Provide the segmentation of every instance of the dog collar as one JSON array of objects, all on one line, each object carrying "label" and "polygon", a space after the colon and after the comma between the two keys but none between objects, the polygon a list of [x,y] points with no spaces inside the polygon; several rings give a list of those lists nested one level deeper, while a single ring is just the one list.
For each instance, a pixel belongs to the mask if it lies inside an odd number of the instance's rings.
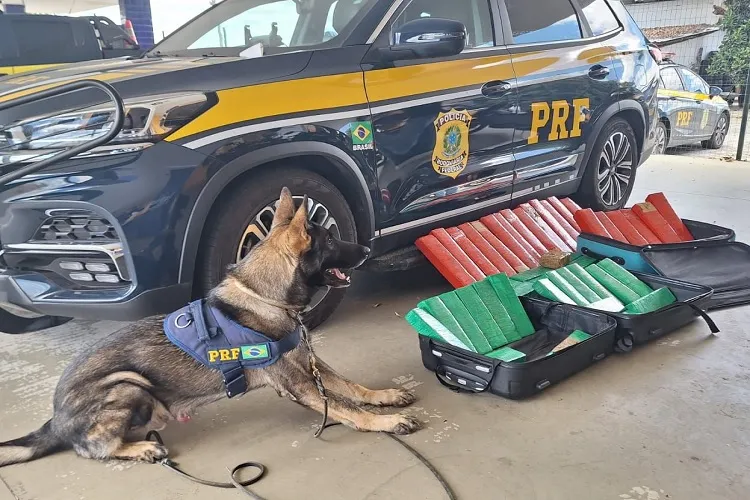
[{"label": "dog collar", "polygon": [[300,327],[290,334],[279,340],[275,341],[259,332],[245,327],[229,318],[217,308],[208,306],[205,300],[197,300],[167,316],[164,321],[164,330],[168,339],[176,346],[205,366],[222,372],[228,398],[247,392],[246,369],[257,369],[267,367],[277,362],[283,354],[297,348],[302,334]]}]

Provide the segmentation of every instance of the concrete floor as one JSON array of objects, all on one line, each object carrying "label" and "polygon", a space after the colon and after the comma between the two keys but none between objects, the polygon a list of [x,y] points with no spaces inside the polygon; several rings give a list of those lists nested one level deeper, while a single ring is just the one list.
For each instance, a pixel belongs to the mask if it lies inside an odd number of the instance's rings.
[{"label": "concrete floor", "polygon": [[[371,387],[403,386],[415,389],[421,399],[410,410],[427,422],[429,427],[406,439],[442,471],[460,498],[519,499],[707,500],[748,498],[750,487],[750,346],[747,324],[750,319],[750,307],[713,313],[723,333],[713,339],[701,321],[626,355],[614,356],[525,402],[515,402],[489,395],[457,395],[445,389],[422,367],[415,334],[402,317],[418,300],[449,289],[447,284],[430,268],[386,277],[360,274],[340,312],[314,335],[319,354],[348,376]],[[227,467],[248,460],[262,461],[270,473],[254,490],[268,499],[444,499],[436,482],[414,458],[385,436],[355,432],[339,427],[328,430],[320,441],[311,436],[318,415],[278,397],[271,391],[262,391],[245,398],[204,408],[191,423],[170,426],[163,434],[175,459],[186,469],[217,480],[226,480]],[[157,466],[82,460],[70,452],[0,470],[0,499],[113,499],[242,498],[238,492],[211,489],[188,482]],[[51,331],[21,336],[0,336],[0,442],[34,430],[51,415],[51,395],[60,372],[74,353],[118,328],[113,322],[75,322]],[[653,159],[641,169],[633,200],[641,201],[649,192],[665,191],[682,216],[734,227],[740,239],[750,240],[750,168],[745,164],[666,156]]]}]

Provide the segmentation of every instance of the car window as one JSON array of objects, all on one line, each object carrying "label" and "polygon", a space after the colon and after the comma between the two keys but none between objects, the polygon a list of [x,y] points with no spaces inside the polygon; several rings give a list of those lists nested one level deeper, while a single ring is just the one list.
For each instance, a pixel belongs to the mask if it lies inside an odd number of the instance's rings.
[{"label": "car window", "polygon": [[670,90],[685,91],[682,81],[675,68],[671,67],[661,69],[661,74],[662,84],[665,89]]},{"label": "car window", "polygon": [[513,43],[518,44],[573,40],[582,38],[578,18],[572,5],[569,0],[505,0],[513,36]]},{"label": "car window", "polygon": [[697,75],[691,71],[685,68],[679,68],[680,73],[682,76],[685,83],[686,90],[690,92],[698,93],[709,94],[709,88],[705,81]]},{"label": "car window", "polygon": [[467,48],[488,47],[494,46],[495,42],[492,26],[492,16],[488,0],[412,0],[392,26],[396,28],[407,22],[426,17],[448,19],[461,22],[466,26],[468,35]]},{"label": "car window", "polygon": [[615,30],[619,28],[619,23],[611,10],[605,0],[578,0],[583,12],[584,16],[588,22],[594,37]]},{"label": "car window", "polygon": [[186,55],[202,54],[211,55],[241,55],[248,48],[261,41],[267,54],[279,53],[288,49],[321,44],[336,38],[345,30],[350,31],[352,25],[376,4],[378,0],[224,0],[177,30],[152,49],[153,54]]}]

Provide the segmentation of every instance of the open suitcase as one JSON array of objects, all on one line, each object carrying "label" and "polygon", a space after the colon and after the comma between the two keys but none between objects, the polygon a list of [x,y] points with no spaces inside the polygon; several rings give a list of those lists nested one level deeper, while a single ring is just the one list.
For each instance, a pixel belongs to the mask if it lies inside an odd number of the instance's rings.
[{"label": "open suitcase", "polygon": [[[521,399],[531,396],[603,359],[612,352],[615,339],[616,322],[605,314],[561,304],[554,304],[521,298],[521,302],[536,331],[531,335],[511,344],[510,347],[526,354],[528,361],[518,362],[506,362],[491,358],[444,343],[419,334],[420,349],[424,366],[435,373],[441,383],[453,389],[477,393],[486,391],[512,399]],[[587,340],[556,353],[547,355],[553,347],[576,330],[581,330],[591,335]]]},{"label": "open suitcase", "polygon": [[[648,263],[641,251],[647,247],[634,245],[587,233],[581,233],[577,239],[577,252],[597,259],[610,258],[630,271],[654,274],[660,274]],[[683,219],[683,222],[694,237],[695,241],[670,244],[655,244],[648,247],[653,248],[666,247],[673,248],[690,248],[697,242],[708,241],[731,242],[735,241],[735,232],[728,228],[693,220]]]},{"label": "open suitcase", "polygon": [[[703,317],[712,333],[718,333],[719,330],[713,321],[704,311],[710,302],[713,292],[711,288],[701,285],[683,282],[661,276],[632,272],[636,277],[654,289],[665,287],[669,288],[678,301],[656,311],[644,314],[628,314],[620,312],[607,312],[617,323],[615,343],[615,350],[619,352],[626,352],[631,351],[634,345],[642,344],[678,329],[690,323],[697,317]],[[527,301],[544,303],[549,305],[554,304],[550,300],[542,297],[534,291],[526,297]],[[578,306],[569,307],[579,307],[587,311],[600,313],[600,311]]]}]

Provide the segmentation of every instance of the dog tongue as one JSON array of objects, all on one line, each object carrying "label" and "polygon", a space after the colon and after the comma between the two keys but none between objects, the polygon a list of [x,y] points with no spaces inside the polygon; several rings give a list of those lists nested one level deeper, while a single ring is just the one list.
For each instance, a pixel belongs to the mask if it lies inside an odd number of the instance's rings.
[{"label": "dog tongue", "polygon": [[181,423],[185,423],[190,421],[191,420],[191,416],[186,414],[179,414],[177,417],[177,421]]},{"label": "dog tongue", "polygon": [[346,276],[343,272],[338,269],[332,269],[333,272],[336,277],[342,280],[346,280]]}]

